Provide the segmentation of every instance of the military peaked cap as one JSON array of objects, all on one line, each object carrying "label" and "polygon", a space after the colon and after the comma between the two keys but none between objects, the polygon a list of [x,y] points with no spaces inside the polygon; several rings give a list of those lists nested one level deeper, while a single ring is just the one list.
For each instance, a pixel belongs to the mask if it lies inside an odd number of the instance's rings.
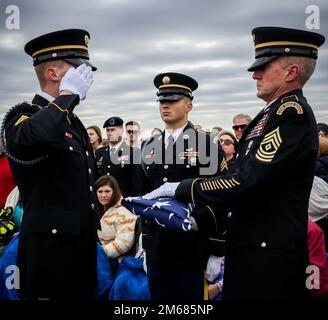
[{"label": "military peaked cap", "polygon": [[156,88],[158,88],[157,94],[158,98],[158,101],[178,101],[185,97],[193,99],[192,92],[198,88],[198,84],[196,80],[186,75],[172,72],[162,73],[157,75],[154,79],[154,84]]},{"label": "military peaked cap", "polygon": [[92,67],[93,72],[98,69],[90,63],[89,60],[88,46],[90,39],[90,35],[87,31],[80,29],[68,29],[66,30],[61,30],[42,35],[28,42],[25,46],[25,52],[33,58],[33,65],[35,66],[46,61],[57,60],[63,60],[73,65],[78,66],[84,63],[85,64]]},{"label": "military peaked cap", "polygon": [[277,27],[257,27],[252,30],[253,37],[255,48],[255,61],[247,71],[253,71],[282,56],[302,56],[317,59],[318,55],[318,49],[324,42],[326,38],[322,35],[314,32],[296,29]]}]

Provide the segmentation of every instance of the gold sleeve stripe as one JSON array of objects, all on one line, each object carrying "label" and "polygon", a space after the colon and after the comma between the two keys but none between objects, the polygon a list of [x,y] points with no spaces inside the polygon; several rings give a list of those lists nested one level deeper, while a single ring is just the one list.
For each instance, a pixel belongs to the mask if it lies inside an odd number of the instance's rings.
[{"label": "gold sleeve stripe", "polygon": [[233,187],[229,182],[228,180],[225,180],[225,183],[229,186],[227,187],[232,188]]},{"label": "gold sleeve stripe", "polygon": [[215,223],[215,229],[217,233],[218,230],[217,221],[214,213],[211,207],[209,206],[206,207],[210,210],[211,214],[212,212],[213,219]]},{"label": "gold sleeve stripe", "polygon": [[216,180],[218,184],[220,187],[220,189],[224,189],[223,185],[221,184],[220,180]]},{"label": "gold sleeve stripe", "polygon": [[220,181],[224,187],[225,188],[227,189],[228,187],[223,180],[220,180]]},{"label": "gold sleeve stripe", "polygon": [[204,191],[204,183],[200,183],[201,190]]},{"label": "gold sleeve stripe", "polygon": [[236,186],[236,185],[233,180],[234,179],[229,179],[230,184],[234,187]]},{"label": "gold sleeve stripe", "polygon": [[232,177],[232,181],[236,183],[238,185],[240,185],[240,183],[236,180],[233,178]]},{"label": "gold sleeve stripe", "polygon": [[214,180],[213,182],[216,188],[217,189],[221,189],[221,188],[218,183],[217,180]]},{"label": "gold sleeve stripe", "polygon": [[194,185],[196,181],[201,179],[202,178],[198,178],[194,180],[193,181],[191,185],[191,193],[192,203],[195,204],[194,197]]},{"label": "gold sleeve stripe", "polygon": [[213,181],[209,181],[209,182],[211,189],[211,190],[215,190],[215,187],[213,183],[211,182]]},{"label": "gold sleeve stripe", "polygon": [[23,115],[16,121],[15,126],[19,125],[19,124],[28,119],[29,119],[29,117],[25,115]]},{"label": "gold sleeve stripe", "polygon": [[71,124],[71,120],[70,122],[68,115],[69,117],[69,111],[61,108],[56,104],[52,102],[48,104],[52,105],[62,112],[66,113],[66,118],[69,123],[70,124]]}]

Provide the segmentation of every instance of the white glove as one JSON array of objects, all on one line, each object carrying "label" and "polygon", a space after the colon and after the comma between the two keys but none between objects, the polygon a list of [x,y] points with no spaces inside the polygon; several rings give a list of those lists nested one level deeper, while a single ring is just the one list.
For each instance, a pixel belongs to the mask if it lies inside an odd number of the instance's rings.
[{"label": "white glove", "polygon": [[151,199],[153,199],[161,197],[169,197],[174,198],[175,194],[175,192],[179,184],[179,182],[175,183],[165,183],[157,189],[156,189],[151,192],[146,194],[147,195],[142,196],[142,198],[150,200]]},{"label": "white glove", "polygon": [[76,68],[76,69],[72,67],[68,70],[62,79],[60,85],[59,91],[69,91],[80,96],[80,100],[84,100],[88,91],[91,86],[93,82],[93,73],[91,67],[83,64]]},{"label": "white glove", "polygon": [[191,230],[197,231],[198,230],[198,226],[196,221],[194,217],[192,216],[190,216],[189,219],[191,226]]}]

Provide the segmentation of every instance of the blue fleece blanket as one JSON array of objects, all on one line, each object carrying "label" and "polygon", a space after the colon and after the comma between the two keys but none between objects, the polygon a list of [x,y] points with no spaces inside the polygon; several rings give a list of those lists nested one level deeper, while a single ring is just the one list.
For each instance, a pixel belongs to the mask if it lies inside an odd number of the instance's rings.
[{"label": "blue fleece blanket", "polygon": [[[15,289],[8,289],[6,285],[6,281],[11,284],[13,284],[13,279],[12,281],[13,273],[9,266],[13,266],[16,265],[16,261],[17,251],[19,236],[17,234],[11,241],[8,245],[3,254],[0,258],[0,300],[20,300]],[[106,299],[113,282],[113,275],[111,271],[108,258],[106,254],[100,244],[98,242],[97,247],[97,268],[98,286],[97,290],[96,299]]]},{"label": "blue fleece blanket", "polygon": [[109,297],[110,300],[149,300],[150,298],[147,276],[143,268],[143,258],[124,257],[121,261],[115,280],[110,292]]}]

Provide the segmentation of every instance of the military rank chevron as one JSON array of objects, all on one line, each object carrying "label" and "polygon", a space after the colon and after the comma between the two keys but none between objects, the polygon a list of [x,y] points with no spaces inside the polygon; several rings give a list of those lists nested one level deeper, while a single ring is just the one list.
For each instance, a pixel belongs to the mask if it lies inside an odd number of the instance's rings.
[{"label": "military rank chevron", "polygon": [[257,159],[264,162],[271,162],[280,146],[280,145],[282,141],[280,134],[279,127],[267,134],[266,134],[257,151],[256,156]]}]

